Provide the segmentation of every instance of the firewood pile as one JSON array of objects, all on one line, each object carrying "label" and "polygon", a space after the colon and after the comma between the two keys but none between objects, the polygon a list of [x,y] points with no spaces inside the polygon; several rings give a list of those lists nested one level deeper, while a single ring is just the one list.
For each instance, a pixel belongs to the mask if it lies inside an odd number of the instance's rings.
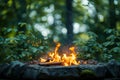
[{"label": "firewood pile", "polygon": [[[46,62],[48,61],[44,62],[40,62],[37,60],[32,60],[34,61],[30,61],[25,64],[37,64],[41,66],[63,66],[62,63],[63,62]],[[79,60],[80,62],[80,64],[85,65],[87,64],[96,65],[98,62],[94,60]]]}]

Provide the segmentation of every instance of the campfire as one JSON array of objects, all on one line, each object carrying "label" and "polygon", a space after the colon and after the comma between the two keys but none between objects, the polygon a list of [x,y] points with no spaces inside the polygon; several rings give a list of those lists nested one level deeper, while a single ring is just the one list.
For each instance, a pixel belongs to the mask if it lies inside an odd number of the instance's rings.
[{"label": "campfire", "polygon": [[56,65],[54,64],[59,65],[68,66],[75,65],[79,65],[80,63],[81,62],[77,60],[77,55],[75,51],[75,47],[70,47],[69,49],[69,53],[62,53],[62,54],[58,52],[59,49],[61,45],[62,44],[58,43],[57,44],[54,51],[53,52],[49,52],[47,56],[48,57],[41,57],[40,60],[39,59],[41,65]]},{"label": "campfire", "polygon": [[[110,80],[112,80],[111,78],[115,79],[116,80],[120,80],[120,63],[115,61],[116,60],[112,60],[107,63],[104,63],[96,64],[96,61],[88,60],[77,60],[77,55],[75,49],[75,47],[70,47],[67,51],[69,52],[64,53],[60,52],[59,49],[61,45],[62,44],[58,43],[55,48],[54,51],[50,52],[46,57],[42,57],[38,60],[31,61],[26,63],[18,61],[13,61],[10,63],[8,63],[0,64],[0,78],[13,80],[89,80],[87,79],[94,80],[109,80],[106,78],[110,78]],[[70,66],[72,65],[78,65],[76,66]],[[56,66],[51,66],[53,65],[58,65]],[[64,66],[61,66],[62,65]]]}]

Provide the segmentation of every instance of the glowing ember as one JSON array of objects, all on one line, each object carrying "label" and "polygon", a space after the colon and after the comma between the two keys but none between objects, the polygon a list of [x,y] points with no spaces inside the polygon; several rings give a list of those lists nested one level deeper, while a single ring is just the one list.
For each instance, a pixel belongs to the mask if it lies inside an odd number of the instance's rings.
[{"label": "glowing ember", "polygon": [[[61,62],[64,66],[77,65],[81,63],[78,61],[77,60],[77,55],[75,51],[75,47],[71,47],[69,48],[70,52],[69,54],[65,54],[64,52],[61,56],[58,52],[58,48],[59,49],[61,45],[62,44],[58,43],[54,51],[55,52],[52,52],[48,53],[48,58],[47,59],[45,58],[40,58],[40,62],[52,62],[50,63],[55,62]],[[48,59],[49,57],[49,61]]]}]

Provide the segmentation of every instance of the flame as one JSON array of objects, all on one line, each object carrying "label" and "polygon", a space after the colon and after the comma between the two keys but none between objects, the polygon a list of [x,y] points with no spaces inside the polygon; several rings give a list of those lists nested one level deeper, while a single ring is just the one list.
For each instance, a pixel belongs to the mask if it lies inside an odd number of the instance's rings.
[{"label": "flame", "polygon": [[[64,66],[77,65],[81,63],[78,61],[77,60],[77,55],[75,51],[75,47],[70,47],[69,49],[70,53],[69,54],[63,53],[61,56],[58,52],[58,48],[59,49],[61,45],[59,42],[56,46],[56,47],[54,51],[55,52],[52,52],[48,53],[48,57],[51,59],[47,62],[62,62],[62,63]],[[46,62],[47,60],[48,59],[40,58],[40,62]]]}]

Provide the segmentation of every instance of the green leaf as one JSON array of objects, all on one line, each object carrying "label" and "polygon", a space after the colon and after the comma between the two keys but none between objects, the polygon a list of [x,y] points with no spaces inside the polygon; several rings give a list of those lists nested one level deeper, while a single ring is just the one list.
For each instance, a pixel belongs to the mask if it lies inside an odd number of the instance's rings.
[{"label": "green leaf", "polygon": [[117,37],[114,35],[109,35],[111,36],[107,37],[107,40],[112,40],[112,41]]},{"label": "green leaf", "polygon": [[38,49],[34,47],[30,47],[31,51],[34,53],[36,53]]},{"label": "green leaf", "polygon": [[120,47],[116,47],[111,50],[116,53],[118,53],[116,52],[120,53]]},{"label": "green leaf", "polygon": [[103,43],[104,46],[106,47],[114,44],[114,42],[109,42],[111,41]]}]

